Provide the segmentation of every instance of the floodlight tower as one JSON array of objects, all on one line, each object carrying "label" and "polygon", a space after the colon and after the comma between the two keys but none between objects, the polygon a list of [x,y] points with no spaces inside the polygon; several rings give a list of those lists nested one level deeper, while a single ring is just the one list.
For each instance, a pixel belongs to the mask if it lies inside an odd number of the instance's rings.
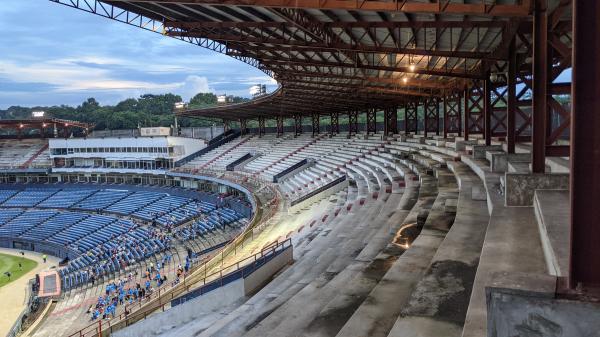
[{"label": "floodlight tower", "polygon": [[184,111],[186,108],[186,104],[183,102],[176,102],[174,105],[174,111],[173,109],[174,115],[174,131],[175,135],[180,136],[181,134],[181,130],[178,124],[177,112]]}]

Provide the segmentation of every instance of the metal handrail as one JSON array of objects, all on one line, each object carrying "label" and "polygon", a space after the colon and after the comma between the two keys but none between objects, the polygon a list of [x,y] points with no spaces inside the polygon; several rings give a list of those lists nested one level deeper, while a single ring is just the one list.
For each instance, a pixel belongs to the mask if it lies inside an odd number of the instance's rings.
[{"label": "metal handrail", "polygon": [[[199,281],[187,284],[189,278],[184,278],[183,282],[177,285],[170,287],[163,286],[153,293],[145,303],[139,302],[133,305],[125,305],[125,311],[111,320],[104,322],[101,319],[68,336],[69,337],[80,337],[103,336],[103,333],[116,331],[147,317],[151,313],[166,305],[181,295],[190,291],[193,286],[198,285]],[[256,262],[257,260],[269,255],[287,249],[292,245],[290,237],[282,241],[277,241],[277,243],[261,250],[260,252],[250,256],[210,274],[206,275],[201,279],[202,283],[200,287],[212,282],[221,280]],[[206,261],[202,265],[206,274],[207,264],[211,261]],[[155,301],[154,305],[148,305]],[[186,289],[181,292],[181,288]],[[180,293],[174,291],[178,289]]]}]

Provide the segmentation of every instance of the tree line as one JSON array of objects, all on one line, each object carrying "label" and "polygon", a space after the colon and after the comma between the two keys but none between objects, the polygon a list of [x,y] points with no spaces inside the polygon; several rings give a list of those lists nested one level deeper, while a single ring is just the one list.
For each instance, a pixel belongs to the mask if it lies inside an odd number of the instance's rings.
[{"label": "tree line", "polygon": [[[0,119],[27,119],[31,117],[33,111],[45,111],[47,117],[80,121],[94,124],[96,130],[133,129],[139,127],[171,126],[174,122],[173,110],[175,103],[183,101],[180,95],[169,94],[159,94],[161,95],[146,94],[136,98],[130,98],[113,105],[102,105],[94,98],[89,98],[81,104],[75,107],[66,105],[30,107],[12,106],[5,110],[0,110]],[[217,96],[211,93],[199,93],[190,100],[188,108],[195,109],[217,106]],[[179,118],[179,126],[188,127],[211,126],[214,121],[208,119],[190,118]],[[228,101],[232,103],[239,103],[249,100],[246,98],[234,96],[229,96]]]}]

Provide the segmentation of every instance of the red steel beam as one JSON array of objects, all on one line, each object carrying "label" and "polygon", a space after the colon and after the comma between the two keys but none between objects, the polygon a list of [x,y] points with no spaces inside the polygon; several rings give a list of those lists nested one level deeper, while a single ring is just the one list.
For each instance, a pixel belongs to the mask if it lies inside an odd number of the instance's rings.
[{"label": "red steel beam", "polygon": [[484,107],[484,131],[485,145],[491,145],[491,132],[492,134],[491,125],[491,116],[493,112],[492,110],[491,97],[491,93],[492,85],[489,77],[484,80],[484,97],[483,101]]},{"label": "red steel beam", "polygon": [[111,3],[136,3],[141,4],[146,3],[157,4],[155,3],[172,4],[195,5],[201,4],[211,5],[249,6],[264,7],[274,7],[325,10],[323,9],[397,12],[427,14],[452,14],[486,16],[490,17],[497,16],[510,16],[521,17],[528,16],[531,12],[531,0],[522,0],[520,4],[493,4],[477,3],[473,4],[461,3],[453,3],[437,1],[432,3],[425,3],[416,1],[400,0],[387,1],[383,0],[358,1],[354,0],[238,0],[112,0]]},{"label": "red steel beam", "polygon": [[533,77],[532,90],[533,98],[532,125],[532,173],[545,173],[546,128],[547,107],[548,61],[548,29],[547,6],[547,0],[535,0],[535,6],[533,27]]},{"label": "red steel beam", "polygon": [[423,49],[379,46],[362,44],[357,45],[339,42],[321,42],[282,38],[275,38],[271,36],[264,35],[259,37],[246,34],[235,34],[231,32],[211,32],[189,31],[168,31],[164,34],[169,37],[182,38],[203,38],[221,42],[248,43],[266,45],[261,47],[268,50],[277,50],[288,51],[293,47],[296,51],[319,52],[337,52],[335,51],[370,53],[389,53],[413,55],[450,57],[458,58],[479,59],[502,60],[502,57],[496,55],[491,53],[456,50],[458,51],[435,49]]},{"label": "red steel beam", "polygon": [[600,114],[600,63],[598,57],[600,50],[600,1],[573,0],[573,56],[572,79],[571,150],[570,155],[571,171],[571,222],[570,269],[568,285],[572,290],[579,286],[583,288],[600,287],[600,227],[598,223],[600,212],[598,205],[600,198]]},{"label": "red steel beam", "polygon": [[467,141],[469,140],[470,122],[470,115],[469,96],[471,91],[467,88],[466,87],[463,91],[464,109],[465,113],[464,114],[464,140]]},{"label": "red steel beam", "polygon": [[[334,28],[361,28],[365,29],[372,28],[386,28],[391,29],[412,28],[416,29],[431,28],[504,28],[508,22],[501,20],[479,21],[463,21],[447,20],[445,21],[351,21],[322,22],[323,27]],[[285,28],[290,25],[284,21],[251,22],[229,21],[165,21],[163,26],[172,28],[189,29],[212,28]]]},{"label": "red steel beam", "polygon": [[507,116],[506,120],[507,136],[507,153],[515,153],[516,120],[515,122],[516,114],[516,73],[517,65],[515,39],[513,39],[509,46],[509,52],[507,82]]}]

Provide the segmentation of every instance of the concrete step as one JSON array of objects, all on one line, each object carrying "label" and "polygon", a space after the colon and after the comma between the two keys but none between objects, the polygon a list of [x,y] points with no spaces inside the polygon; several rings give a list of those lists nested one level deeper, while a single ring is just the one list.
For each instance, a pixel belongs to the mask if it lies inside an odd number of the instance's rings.
[{"label": "concrete step", "polygon": [[[357,207],[353,207],[350,214],[343,218],[338,217],[331,225],[324,229],[316,228],[320,232],[294,257],[299,261],[279,276],[276,280],[263,289],[244,305],[236,310],[224,320],[219,322],[202,334],[207,336],[217,334],[231,336],[245,334],[247,330],[252,330],[259,335],[277,327],[282,321],[272,318],[285,311],[292,298],[301,299],[312,292],[305,293],[311,287],[326,285],[333,274],[338,273],[342,264],[341,259],[347,258],[348,252],[364,245],[361,240],[369,237],[367,224],[372,223],[369,219],[376,218],[382,207],[375,207],[374,201],[367,212]],[[353,231],[348,232],[349,220],[354,224]],[[354,242],[350,244],[343,244],[349,240]],[[356,223],[363,223],[363,226],[357,226]],[[340,253],[340,247],[346,254]],[[384,202],[378,202],[381,206]],[[353,241],[352,238],[359,238]]]},{"label": "concrete step", "polygon": [[536,190],[534,198],[534,209],[548,271],[550,275],[562,277],[568,276],[569,264],[570,222],[570,198],[568,190]]},{"label": "concrete step", "polygon": [[[416,239],[404,253],[393,262],[389,269],[364,300],[340,330],[337,336],[386,336],[389,332],[403,307],[407,301],[413,289],[425,271],[446,232],[435,229],[443,225],[444,221],[437,210],[441,209],[443,214],[443,205],[447,196],[438,194],[437,184],[426,183],[421,185],[418,201],[406,218],[403,224],[404,227],[418,226],[419,218],[423,216],[423,211],[431,211],[435,213],[430,217],[431,213],[427,215],[423,229]],[[390,301],[390,294],[394,294],[394,300]],[[427,180],[427,176],[421,179]],[[433,209],[434,204],[438,207]]]},{"label": "concrete step", "polygon": [[388,336],[392,337],[401,336],[435,336],[460,337],[482,246],[489,218],[485,205],[485,201],[473,199],[472,193],[474,184],[482,184],[477,176],[465,165],[461,163],[448,163],[460,183],[460,189],[456,216],[452,225],[438,249],[425,275],[416,286],[408,303],[398,318]]}]

